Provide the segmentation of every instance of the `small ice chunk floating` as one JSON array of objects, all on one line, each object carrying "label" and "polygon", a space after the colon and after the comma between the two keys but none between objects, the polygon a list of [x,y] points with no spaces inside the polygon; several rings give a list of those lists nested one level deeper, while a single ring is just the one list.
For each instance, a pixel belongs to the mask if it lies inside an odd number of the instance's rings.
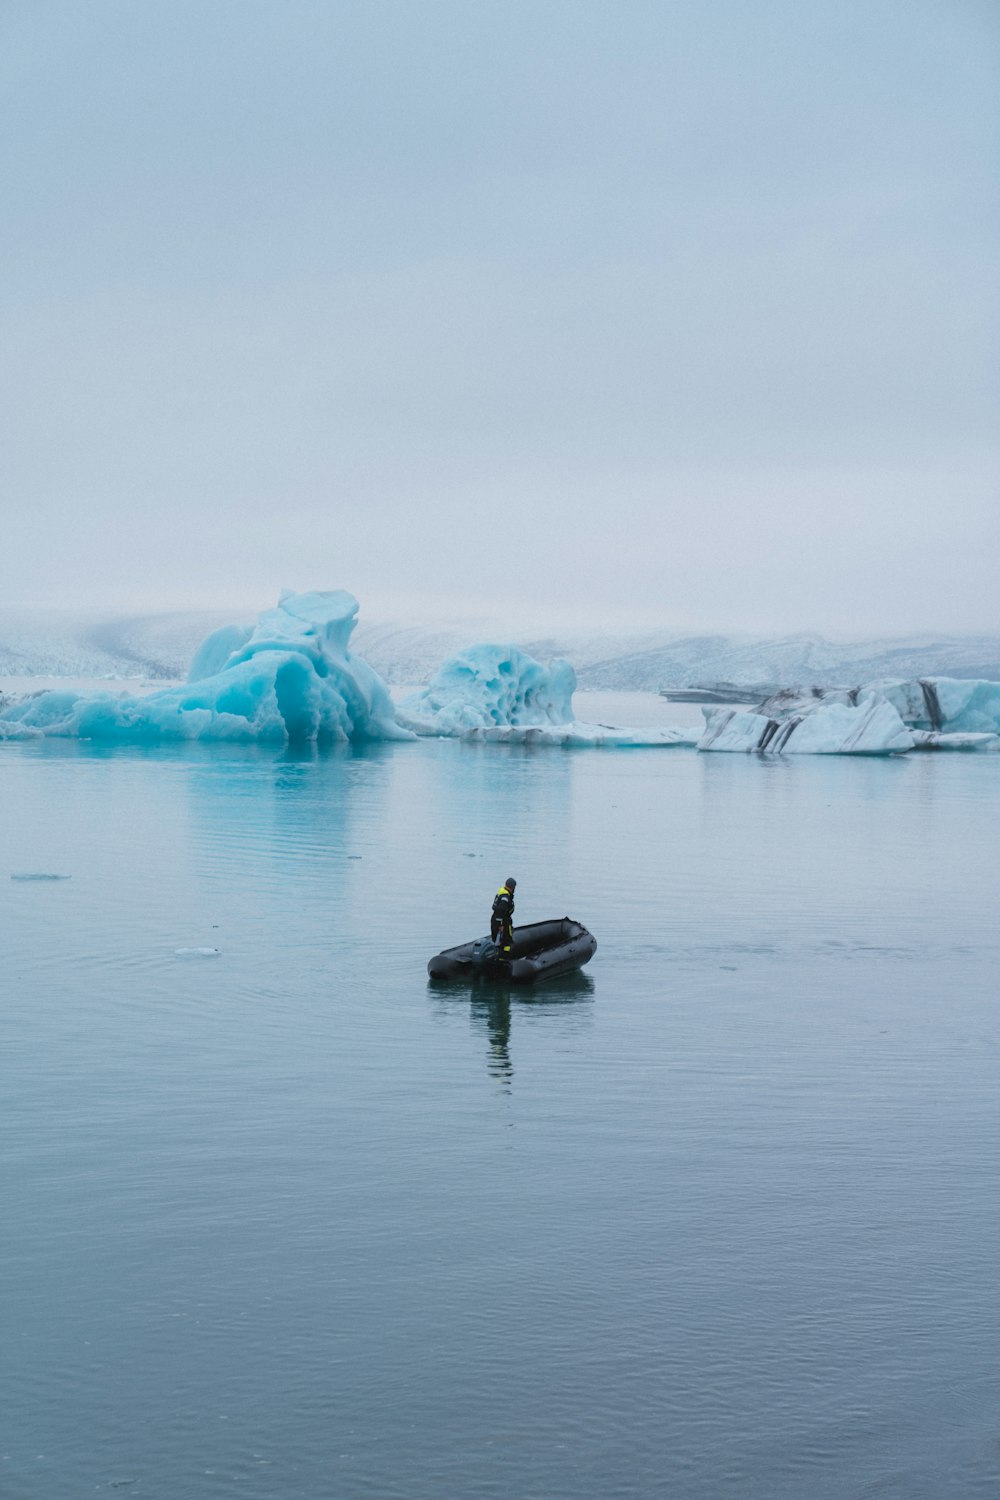
[{"label": "small ice chunk floating", "polygon": [[580,968],[588,962],[596,950],[597,940],[581,923],[566,917],[513,928],[510,961],[500,961],[497,946],[485,937],[442,951],[430,960],[427,967],[430,978],[436,980],[467,981],[483,980],[503,983],[526,984],[567,974]]}]

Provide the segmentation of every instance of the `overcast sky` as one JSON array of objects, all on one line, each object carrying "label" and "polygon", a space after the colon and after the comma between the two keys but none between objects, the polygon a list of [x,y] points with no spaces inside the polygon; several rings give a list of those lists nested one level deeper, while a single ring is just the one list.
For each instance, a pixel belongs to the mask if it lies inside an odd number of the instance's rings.
[{"label": "overcast sky", "polygon": [[4,0],[0,8],[0,141],[4,178],[0,602],[130,607],[267,605],[282,587],[351,588],[365,612],[424,611],[476,598],[513,614],[543,606],[616,622],[635,616],[671,628],[819,629],[834,633],[1000,629],[1000,477],[997,262],[1000,239],[1000,5],[987,0],[221,0]]}]

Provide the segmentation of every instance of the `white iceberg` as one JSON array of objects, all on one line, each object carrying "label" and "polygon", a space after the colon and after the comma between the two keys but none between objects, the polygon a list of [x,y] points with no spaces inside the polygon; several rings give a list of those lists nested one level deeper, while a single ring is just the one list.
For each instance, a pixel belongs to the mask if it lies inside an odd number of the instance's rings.
[{"label": "white iceberg", "polygon": [[229,627],[213,633],[196,653],[188,683],[142,696],[45,692],[4,704],[0,733],[33,730],[54,736],[133,741],[197,741],[328,742],[365,739],[409,739],[413,736],[397,723],[387,686],[366,662],[350,652],[348,642],[360,607],[352,595],[343,591],[297,594],[284,592],[277,607],[262,614],[255,628]]},{"label": "white iceberg", "polygon": [[[810,732],[803,732],[794,721],[807,721],[819,714],[819,725],[811,732],[824,740],[834,724],[833,707],[857,708],[874,701],[891,706],[912,737],[912,748],[931,750],[979,750],[1000,748],[1000,684],[982,680],[930,678],[907,681],[882,681],[855,688],[782,688],[760,703],[754,712],[776,726],[737,724],[717,728],[717,743],[703,745],[707,748],[751,748],[804,752],[809,746]],[[867,744],[876,728],[874,720],[866,728],[862,753],[879,753]],[[894,719],[883,714],[880,726],[887,731],[896,726]],[[747,744],[758,730],[768,743]],[[848,754],[853,745],[836,752]],[[900,743],[893,750],[908,748]],[[787,743],[794,732],[794,744]]]},{"label": "white iceberg", "polygon": [[868,693],[857,702],[813,700],[785,718],[776,718],[764,713],[717,709],[705,709],[705,729],[696,747],[701,751],[739,752],[886,755],[904,752],[914,748],[914,738],[893,706],[875,693]]}]

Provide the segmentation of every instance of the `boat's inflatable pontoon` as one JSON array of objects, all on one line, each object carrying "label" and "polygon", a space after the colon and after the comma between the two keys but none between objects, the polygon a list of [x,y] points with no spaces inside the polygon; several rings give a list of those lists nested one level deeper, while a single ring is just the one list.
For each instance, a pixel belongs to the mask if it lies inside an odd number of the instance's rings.
[{"label": "boat's inflatable pontoon", "polygon": [[514,928],[510,961],[500,961],[497,948],[489,938],[482,938],[441,952],[428,962],[428,973],[432,979],[463,980],[479,978],[517,983],[528,983],[572,972],[588,962],[596,950],[596,939],[581,923],[565,917]]}]

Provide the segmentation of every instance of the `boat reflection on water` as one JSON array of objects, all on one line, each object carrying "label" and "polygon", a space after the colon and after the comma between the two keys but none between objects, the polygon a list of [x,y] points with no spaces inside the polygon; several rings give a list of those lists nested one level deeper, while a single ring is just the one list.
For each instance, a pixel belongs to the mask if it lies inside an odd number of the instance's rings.
[{"label": "boat reflection on water", "polygon": [[509,1087],[513,1078],[513,1065],[510,1053],[510,1043],[514,1011],[536,1019],[542,1011],[550,1016],[560,1009],[591,1001],[596,990],[593,978],[581,971],[551,979],[538,987],[513,986],[499,982],[479,981],[462,983],[431,981],[427,990],[450,1011],[459,1005],[468,1006],[474,1031],[485,1032],[488,1043],[487,1065],[489,1074]]}]

